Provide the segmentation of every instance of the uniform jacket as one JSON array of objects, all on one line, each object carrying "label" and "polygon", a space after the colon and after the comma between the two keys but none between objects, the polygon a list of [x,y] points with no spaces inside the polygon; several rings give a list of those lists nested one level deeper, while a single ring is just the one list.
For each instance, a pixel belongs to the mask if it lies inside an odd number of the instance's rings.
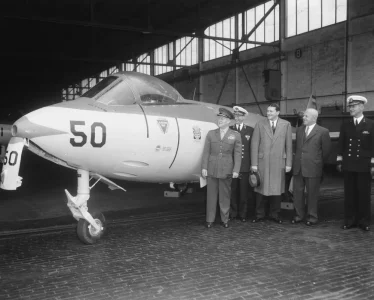
[{"label": "uniform jacket", "polygon": [[253,166],[258,166],[258,170],[261,181],[261,185],[253,190],[265,196],[276,195],[281,195],[285,189],[285,167],[287,166],[292,167],[292,131],[290,123],[288,121],[278,118],[275,134],[272,131],[269,120],[267,119],[260,121],[256,124],[252,137],[251,146],[251,160]]},{"label": "uniform jacket", "polygon": [[361,172],[369,172],[371,167],[370,162],[374,155],[374,121],[364,117],[356,127],[351,117],[349,121],[342,123],[340,130],[340,134],[338,144],[338,155],[342,155],[343,159],[342,167],[344,171]]},{"label": "uniform jacket", "polygon": [[220,136],[220,128],[209,131],[206,137],[202,160],[202,169],[207,169],[208,176],[218,178],[226,178],[234,172],[239,173],[241,164],[242,150],[241,138],[239,133],[228,128],[226,133],[222,140]]},{"label": "uniform jacket", "polygon": [[327,129],[316,124],[306,138],[305,135],[306,126],[302,126],[297,129],[296,136],[296,152],[295,156],[293,160],[293,175],[297,175],[301,171],[302,177],[321,177],[322,175],[324,161],[326,161],[328,157],[330,150],[331,146],[331,142],[328,129]]},{"label": "uniform jacket", "polygon": [[250,172],[251,162],[250,153],[250,149],[251,139],[253,132],[253,128],[245,125],[243,124],[242,130],[238,131],[236,128],[236,124],[233,126],[229,128],[231,129],[238,132],[241,136],[242,146],[242,152],[241,150],[242,158],[240,171],[241,173],[246,172]]}]

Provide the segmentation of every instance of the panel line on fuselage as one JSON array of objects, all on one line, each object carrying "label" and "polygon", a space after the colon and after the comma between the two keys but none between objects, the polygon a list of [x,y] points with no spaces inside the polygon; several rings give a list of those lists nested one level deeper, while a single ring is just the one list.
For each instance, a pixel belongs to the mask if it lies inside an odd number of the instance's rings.
[{"label": "panel line on fuselage", "polygon": [[179,119],[175,118],[177,126],[178,133],[178,137],[177,146],[174,158],[170,166],[169,165],[169,170],[172,166],[173,165],[178,153],[180,141],[180,132],[178,120]]},{"label": "panel line on fuselage", "polygon": [[143,113],[145,119],[147,131],[147,138],[149,138],[149,130],[147,117],[143,108],[142,105],[138,104],[140,107]]}]

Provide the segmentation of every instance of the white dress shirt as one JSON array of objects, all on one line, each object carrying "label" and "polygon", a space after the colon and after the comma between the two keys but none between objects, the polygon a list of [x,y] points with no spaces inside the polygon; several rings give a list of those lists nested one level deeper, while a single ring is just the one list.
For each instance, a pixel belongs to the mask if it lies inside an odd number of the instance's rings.
[{"label": "white dress shirt", "polygon": [[352,118],[354,119],[354,123],[356,126],[356,119],[359,125],[364,116],[362,115],[358,118]]},{"label": "white dress shirt", "polygon": [[306,125],[306,130],[305,133],[306,131],[306,136],[308,136],[313,129],[316,124],[315,122],[314,124],[307,126]]}]

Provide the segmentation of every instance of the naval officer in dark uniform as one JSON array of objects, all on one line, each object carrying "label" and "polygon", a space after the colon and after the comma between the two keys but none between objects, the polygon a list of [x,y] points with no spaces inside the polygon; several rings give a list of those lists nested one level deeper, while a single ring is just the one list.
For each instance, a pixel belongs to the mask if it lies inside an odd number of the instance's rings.
[{"label": "naval officer in dark uniform", "polygon": [[207,197],[206,220],[206,227],[211,228],[216,216],[217,196],[219,196],[219,200],[221,220],[224,227],[228,228],[231,188],[231,184],[232,178],[238,178],[241,162],[241,153],[242,149],[241,138],[238,132],[229,129],[230,121],[235,118],[231,111],[225,108],[219,108],[218,119],[218,128],[214,130],[209,131],[206,137],[202,160],[202,176],[207,179]]},{"label": "naval officer in dark uniform", "polygon": [[242,147],[242,158],[239,176],[238,178],[233,178],[231,188],[232,192],[231,194],[230,215],[230,219],[239,218],[242,222],[246,222],[247,217],[248,195],[251,202],[251,207],[254,213],[254,203],[253,188],[249,184],[249,174],[251,165],[250,160],[250,149],[251,137],[253,132],[253,128],[246,126],[243,122],[248,113],[244,108],[237,106],[233,107],[236,124],[229,128],[237,132],[241,135]]},{"label": "naval officer in dark uniform", "polygon": [[370,231],[371,209],[370,201],[371,199],[371,179],[374,174],[374,122],[363,115],[364,105],[368,102],[364,96],[353,95],[347,98],[347,104],[352,117],[349,121],[342,124],[338,143],[338,157],[337,155],[338,170],[343,171],[344,177],[344,222],[342,229],[350,229],[358,226],[365,231]]}]

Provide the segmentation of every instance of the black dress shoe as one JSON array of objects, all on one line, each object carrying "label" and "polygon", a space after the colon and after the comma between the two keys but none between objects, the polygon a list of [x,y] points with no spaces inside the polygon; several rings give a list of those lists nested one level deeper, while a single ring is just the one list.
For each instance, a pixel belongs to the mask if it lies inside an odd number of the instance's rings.
[{"label": "black dress shoe", "polygon": [[344,230],[353,229],[351,228],[356,228],[357,226],[357,224],[345,224],[340,227]]},{"label": "black dress shoe", "polygon": [[302,220],[300,219],[295,219],[295,218],[291,220],[291,223],[294,224],[300,223]]},{"label": "black dress shoe", "polygon": [[263,222],[264,220],[264,218],[256,218],[252,220],[252,223]]},{"label": "black dress shoe", "polygon": [[270,220],[279,224],[282,224],[283,222],[281,219],[277,218],[270,218]]},{"label": "black dress shoe", "polygon": [[370,226],[366,225],[359,225],[360,228],[365,231],[370,231]]},{"label": "black dress shoe", "polygon": [[241,218],[241,220],[240,218],[241,222],[246,222],[247,221],[246,218]]},{"label": "black dress shoe", "polygon": [[212,222],[206,222],[206,226],[205,224],[206,228],[212,228],[213,224]]},{"label": "black dress shoe", "polygon": [[222,226],[225,228],[229,228],[229,227],[228,223],[222,223]]},{"label": "black dress shoe", "polygon": [[310,221],[306,221],[305,225],[307,226],[311,226],[316,224],[315,223]]}]

